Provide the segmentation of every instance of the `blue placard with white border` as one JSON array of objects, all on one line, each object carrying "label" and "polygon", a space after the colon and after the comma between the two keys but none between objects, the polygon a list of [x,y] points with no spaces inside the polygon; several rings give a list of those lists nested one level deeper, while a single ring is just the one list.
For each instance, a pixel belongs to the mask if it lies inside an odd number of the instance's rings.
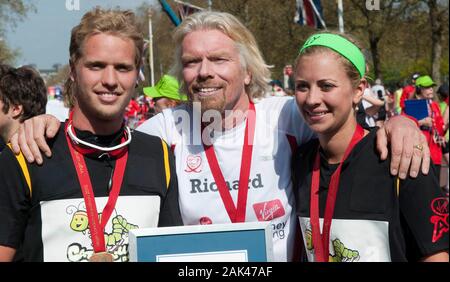
[{"label": "blue placard with white border", "polygon": [[273,261],[273,243],[270,222],[249,222],[247,223],[219,224],[153,228],[149,228],[130,230],[129,235],[129,255],[130,261],[139,262],[268,262]]}]

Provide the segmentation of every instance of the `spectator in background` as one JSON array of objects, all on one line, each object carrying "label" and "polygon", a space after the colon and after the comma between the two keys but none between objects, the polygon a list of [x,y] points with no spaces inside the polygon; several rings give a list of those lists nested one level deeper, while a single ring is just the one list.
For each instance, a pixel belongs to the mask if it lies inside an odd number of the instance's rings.
[{"label": "spectator in background", "polygon": [[439,179],[442,160],[442,147],[444,144],[444,122],[440,110],[439,105],[433,100],[434,96],[434,92],[433,87],[436,86],[435,82],[427,75],[419,77],[416,81],[416,99],[426,99],[429,106],[429,116],[418,121],[420,127],[427,140],[430,150],[431,158],[437,169],[438,180]]},{"label": "spectator in background", "polygon": [[[357,115],[363,118],[357,118],[359,123],[366,129],[374,128],[376,126],[382,126],[385,116],[380,116],[379,113],[384,107],[384,101],[380,99],[378,94],[372,91],[373,88],[369,85],[364,91],[362,98],[362,100],[359,105]],[[364,121],[364,123],[361,122]]]},{"label": "spectator in background", "polygon": [[396,89],[393,94],[394,104],[394,114],[397,115],[401,114],[402,110],[402,108],[400,105],[400,101],[402,96],[403,90],[402,84],[399,81],[396,85]]},{"label": "spectator in background", "polygon": [[406,100],[413,99],[416,91],[416,80],[420,77],[420,73],[416,73],[412,75],[411,80],[411,84],[407,85],[403,88],[403,91],[400,100],[400,106],[402,110],[403,113],[404,111],[405,105],[404,101]]},{"label": "spectator in background", "polygon": [[140,108],[138,102],[137,102],[135,97],[132,97],[127,107],[126,108],[125,116],[128,118],[132,117],[136,117],[140,110]]},{"label": "spectator in background", "polygon": [[137,99],[137,100],[140,110],[139,109],[140,114],[140,118],[139,123],[141,123],[149,118],[150,118],[149,112],[150,108],[150,104],[149,101],[145,95],[140,95]]},{"label": "spectator in background", "polygon": [[283,74],[284,81],[283,86],[285,92],[290,96],[292,95],[295,89],[295,84],[293,76],[293,69],[292,65],[289,64],[284,67]]},{"label": "spectator in background", "polygon": [[35,70],[29,67],[23,67],[15,69],[8,67],[1,67],[3,73],[0,77],[0,135],[4,143],[8,143],[12,135],[18,130],[21,123],[25,120],[34,116],[45,113],[45,108],[47,100],[47,92],[45,84],[43,80]]},{"label": "spectator in background", "polygon": [[271,96],[286,96],[287,94],[284,90],[282,84],[279,80],[273,80],[269,82],[269,84],[271,87]]},{"label": "spectator in background", "polygon": [[69,108],[67,108],[64,104],[62,93],[58,92],[56,93],[55,94],[54,99],[49,99],[46,106],[46,112],[47,114],[51,114],[53,115],[61,121],[65,121],[68,117],[69,113]]},{"label": "spectator in background", "polygon": [[372,92],[377,94],[377,95],[380,100],[382,100],[385,95],[386,95],[386,91],[384,86],[383,85],[381,81],[382,80],[378,78],[375,80],[375,84],[371,87]]},{"label": "spectator in background", "polygon": [[442,114],[444,114],[445,110],[448,108],[449,98],[449,88],[448,83],[444,83],[438,88],[437,92],[439,101],[439,105],[441,113]]},{"label": "spectator in background", "polygon": [[138,116],[141,110],[139,105],[135,97],[132,97],[130,101],[125,109],[124,118],[125,122],[130,128],[134,129],[138,126],[137,125],[139,118]]},{"label": "spectator in background", "polygon": [[385,105],[386,90],[381,81],[382,80],[378,78],[375,80],[375,84],[376,85],[372,86],[371,90],[374,95],[374,97],[383,102],[383,104],[379,109],[375,117],[376,121],[375,122],[377,126],[381,127],[386,119],[386,103]]},{"label": "spectator in background", "polygon": [[395,98],[394,93],[389,90],[390,89],[384,89],[386,90],[384,99],[385,103],[385,108],[386,114],[385,119],[387,120],[396,115],[395,110]]},{"label": "spectator in background", "polygon": [[144,94],[153,99],[155,112],[156,114],[162,112],[164,109],[171,108],[178,106],[181,102],[187,101],[187,96],[179,92],[179,83],[176,78],[169,75],[164,75],[158,82],[154,87],[144,87]]},{"label": "spectator in background", "polygon": [[449,164],[449,133],[448,129],[449,125],[449,109],[448,105],[449,101],[449,90],[448,83],[443,83],[437,91],[441,113],[443,116],[444,122],[445,144],[442,148],[443,157],[445,162],[446,166],[441,168],[441,174],[445,173],[447,177],[445,182],[440,184],[444,189],[448,196],[449,188],[449,177],[448,179],[449,174],[448,170]]}]

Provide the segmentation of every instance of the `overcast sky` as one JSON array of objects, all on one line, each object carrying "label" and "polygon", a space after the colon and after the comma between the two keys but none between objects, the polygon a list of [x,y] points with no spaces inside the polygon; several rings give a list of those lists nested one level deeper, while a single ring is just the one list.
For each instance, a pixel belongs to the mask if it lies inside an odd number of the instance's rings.
[{"label": "overcast sky", "polygon": [[[70,32],[73,26],[78,24],[83,14],[94,7],[97,6],[108,8],[119,6],[122,8],[133,9],[145,2],[154,4],[157,0],[27,0],[35,4],[37,10],[36,13],[29,13],[24,21],[18,22],[16,28],[8,30],[5,38],[11,47],[20,49],[21,55],[16,61],[16,66],[27,64],[35,64],[40,69],[52,68],[54,64],[58,63],[63,65],[68,63],[68,49],[70,37]],[[76,7],[76,1],[78,1],[80,10],[70,10],[66,8],[66,3],[70,7]]]}]

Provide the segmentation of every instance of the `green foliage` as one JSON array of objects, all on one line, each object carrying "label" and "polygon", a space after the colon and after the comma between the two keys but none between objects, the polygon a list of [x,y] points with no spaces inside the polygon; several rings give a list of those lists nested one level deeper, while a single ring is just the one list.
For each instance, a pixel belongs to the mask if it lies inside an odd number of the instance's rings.
[{"label": "green foliage", "polygon": [[[394,84],[398,81],[408,80],[412,72],[431,73],[432,66],[431,53],[431,37],[432,31],[427,3],[434,0],[391,0],[381,1],[381,11],[368,11],[365,6],[366,1],[356,0],[344,0],[344,11],[345,31],[351,34],[361,42],[362,46],[366,48],[371,70],[369,74],[374,80],[378,75],[388,84]],[[222,1],[214,0],[212,10],[228,12],[239,18],[255,36],[267,64],[272,65],[272,75],[274,79],[281,79],[283,67],[287,64],[293,64],[300,47],[308,36],[317,30],[296,24],[294,20],[296,9],[296,0],[232,0]],[[168,72],[172,63],[173,49],[171,34],[174,28],[167,15],[162,10],[158,2],[154,7],[144,4],[136,10],[142,21],[144,33],[148,34],[148,8],[152,8],[154,12],[153,17],[155,82],[163,74]],[[439,12],[445,12],[439,18],[445,30],[442,40],[441,76],[448,76],[448,1],[439,1]],[[322,1],[326,23],[329,30],[338,30],[337,6],[336,1]],[[208,0],[184,0],[194,5],[207,8]],[[167,0],[173,10],[177,13],[177,4],[172,0]],[[376,57],[378,61],[376,70],[373,63]],[[146,78],[149,79],[147,64],[146,73]],[[377,44],[375,49],[372,44]],[[146,60],[148,65],[148,53]]]},{"label": "green foliage", "polygon": [[7,64],[12,64],[14,60],[14,58],[18,55],[18,51],[11,50],[7,45],[5,41],[1,40],[3,41],[0,41],[0,63]]},{"label": "green foliage", "polygon": [[7,27],[13,28],[16,26],[17,22],[23,20],[28,12],[32,11],[36,11],[34,5],[28,0],[0,0],[0,63],[7,63],[11,64],[14,60],[14,58],[18,56],[19,52],[16,50],[11,50],[7,44],[4,37],[5,35],[5,31]]}]

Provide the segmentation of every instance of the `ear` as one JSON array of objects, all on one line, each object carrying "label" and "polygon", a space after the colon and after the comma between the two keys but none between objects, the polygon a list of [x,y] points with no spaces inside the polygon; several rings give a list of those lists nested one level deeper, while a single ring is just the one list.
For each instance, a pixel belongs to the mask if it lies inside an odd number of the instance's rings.
[{"label": "ear", "polygon": [[364,94],[364,92],[368,85],[367,80],[364,78],[363,78],[354,90],[353,104],[356,105],[361,101],[362,97]]},{"label": "ear", "polygon": [[168,99],[168,103],[169,107],[173,107],[172,108],[177,106],[179,103],[178,101],[172,99]]},{"label": "ear", "polygon": [[70,65],[70,71],[69,76],[72,81],[75,81],[76,75],[75,63],[74,63],[71,59],[69,63]]},{"label": "ear", "polygon": [[245,76],[244,82],[247,87],[250,83],[252,79],[252,78],[251,74],[247,72]]},{"label": "ear", "polygon": [[21,105],[11,105],[10,110],[11,114],[13,119],[18,119],[21,115],[23,111],[23,106]]}]

